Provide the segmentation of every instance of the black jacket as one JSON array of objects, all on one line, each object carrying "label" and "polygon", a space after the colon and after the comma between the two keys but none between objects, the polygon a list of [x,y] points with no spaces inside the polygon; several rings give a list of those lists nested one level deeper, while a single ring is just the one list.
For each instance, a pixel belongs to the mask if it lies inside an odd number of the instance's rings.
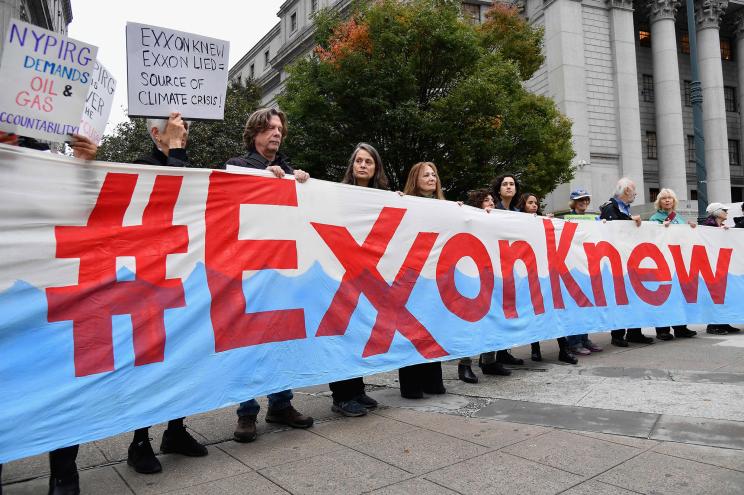
[{"label": "black jacket", "polygon": [[609,200],[600,207],[600,219],[611,221],[614,220],[632,220],[631,216],[621,211],[616,200],[612,198]]},{"label": "black jacket", "polygon": [[257,152],[255,148],[251,148],[246,154],[238,157],[230,158],[222,168],[224,168],[228,165],[238,166],[257,169],[262,169],[262,170],[274,165],[281,167],[286,174],[293,174],[294,170],[290,164],[286,156],[281,154],[277,154],[274,160],[270,161]]},{"label": "black jacket", "polygon": [[141,157],[134,161],[135,164],[143,164],[163,166],[185,167],[189,166],[189,161],[185,148],[178,148],[170,149],[167,156],[154,145],[150,154]]}]

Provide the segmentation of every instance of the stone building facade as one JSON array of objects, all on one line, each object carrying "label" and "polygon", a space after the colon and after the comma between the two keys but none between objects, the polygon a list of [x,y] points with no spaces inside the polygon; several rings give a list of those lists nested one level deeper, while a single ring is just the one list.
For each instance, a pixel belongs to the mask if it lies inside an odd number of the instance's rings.
[{"label": "stone building facade", "polygon": [[[593,210],[611,196],[618,177],[629,176],[639,185],[636,203],[648,209],[660,187],[671,187],[682,201],[681,210],[696,211],[697,186],[690,92],[691,71],[685,6],[681,0],[519,0],[523,15],[534,25],[543,27],[545,63],[525,85],[533,92],[552,97],[562,112],[572,119],[576,174],[570,184],[563,184],[546,199],[547,211],[565,211],[569,191],[580,186],[593,192]],[[708,195],[710,201],[730,202],[744,199],[744,168],[741,161],[744,138],[740,103],[744,97],[744,0],[696,0],[696,24],[703,103]],[[278,13],[280,20],[229,72],[232,80],[253,78],[264,91],[263,104],[273,104],[286,79],[286,66],[295,58],[311,53],[313,36],[312,14],[321,7],[348,9],[352,0],[287,0]],[[469,22],[481,22],[491,1],[465,1],[462,14]]]},{"label": "stone building facade", "polygon": [[8,25],[11,18],[18,19],[44,28],[65,35],[72,20],[72,10],[70,0],[0,0],[0,44],[4,42]]}]

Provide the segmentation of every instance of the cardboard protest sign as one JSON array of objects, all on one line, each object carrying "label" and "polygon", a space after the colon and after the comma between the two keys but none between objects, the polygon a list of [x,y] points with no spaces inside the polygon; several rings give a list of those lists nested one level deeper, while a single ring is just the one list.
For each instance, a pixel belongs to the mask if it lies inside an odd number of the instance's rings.
[{"label": "cardboard protest sign", "polygon": [[224,107],[227,84],[229,51],[229,42],[174,30],[129,22],[126,27],[127,47],[127,68],[128,112],[130,116],[149,117],[167,117],[171,111],[179,111],[185,119],[221,120],[224,116]]},{"label": "cardboard protest sign", "polygon": [[68,134],[78,132],[97,52],[97,47],[84,43],[18,20],[12,19],[7,31],[0,68],[0,86],[3,90],[0,94],[0,130],[40,139],[62,142],[69,139]]},{"label": "cardboard protest sign", "polygon": [[100,143],[104,133],[113,104],[114,96],[116,88],[116,81],[111,75],[109,71],[98,61],[96,60],[92,74],[92,81],[86,98],[84,112],[80,122],[80,134],[88,137],[96,144]]}]

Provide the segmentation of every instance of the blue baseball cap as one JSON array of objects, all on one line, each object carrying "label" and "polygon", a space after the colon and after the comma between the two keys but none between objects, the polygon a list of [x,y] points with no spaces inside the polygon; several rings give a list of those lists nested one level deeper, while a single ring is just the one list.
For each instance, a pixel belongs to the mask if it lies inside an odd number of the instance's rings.
[{"label": "blue baseball cap", "polygon": [[577,200],[583,198],[591,198],[591,195],[584,189],[580,188],[575,190],[570,193],[570,200]]}]

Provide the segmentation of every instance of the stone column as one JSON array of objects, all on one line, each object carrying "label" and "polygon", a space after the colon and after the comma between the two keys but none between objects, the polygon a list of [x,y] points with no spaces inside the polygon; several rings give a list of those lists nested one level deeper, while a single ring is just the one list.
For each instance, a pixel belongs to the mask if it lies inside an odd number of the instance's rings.
[{"label": "stone column", "polygon": [[739,133],[740,144],[744,144],[744,11],[739,11],[735,17],[736,47],[737,79],[738,83],[737,92],[737,101],[739,104],[739,114],[740,118]]},{"label": "stone column", "polygon": [[731,199],[727,128],[720,47],[719,27],[720,21],[728,5],[728,0],[704,0],[696,3],[696,13],[699,69],[703,96],[703,125],[705,137],[705,156],[707,175],[707,189],[709,202],[719,202],[728,203]]},{"label": "stone column", "polygon": [[[575,153],[574,162],[578,167],[572,183],[577,186],[591,187],[591,166],[578,166],[590,162],[590,147],[585,77],[584,44],[581,0],[544,0],[545,31],[544,46],[550,93],[561,112],[572,120],[572,142]],[[570,184],[561,184],[551,195],[548,201],[548,207],[554,209],[565,209],[570,190]]]},{"label": "stone column", "polygon": [[613,62],[613,77],[616,83],[617,118],[618,122],[620,162],[622,175],[632,178],[636,182],[639,195],[637,203],[642,205],[645,194],[645,188],[643,184],[643,170],[642,145],[640,127],[640,119],[638,82],[635,45],[635,30],[633,20],[633,0],[607,0],[607,5],[609,9],[610,31]]},{"label": "stone column", "polygon": [[659,176],[659,186],[673,189],[680,200],[687,200],[686,161],[679,73],[675,27],[675,18],[680,0],[648,0],[648,6],[650,15],[655,105],[655,117],[657,141]]}]

